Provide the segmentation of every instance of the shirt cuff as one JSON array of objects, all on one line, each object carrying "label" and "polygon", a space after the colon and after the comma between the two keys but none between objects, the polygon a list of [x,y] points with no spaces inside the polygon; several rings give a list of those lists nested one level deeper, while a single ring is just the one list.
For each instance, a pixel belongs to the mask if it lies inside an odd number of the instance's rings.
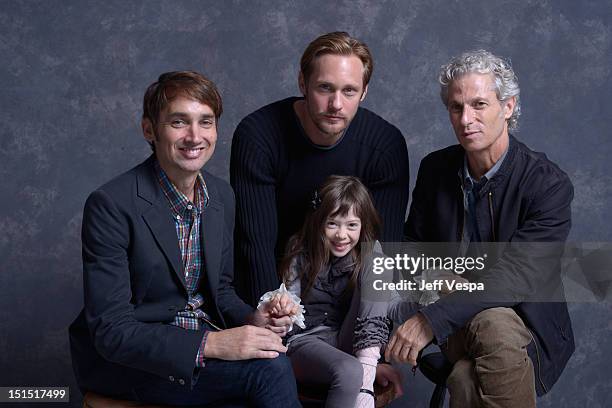
[{"label": "shirt cuff", "polygon": [[196,357],[196,367],[205,367],[205,363],[206,359],[204,355],[204,351],[209,331],[204,331],[204,334],[201,341]]}]

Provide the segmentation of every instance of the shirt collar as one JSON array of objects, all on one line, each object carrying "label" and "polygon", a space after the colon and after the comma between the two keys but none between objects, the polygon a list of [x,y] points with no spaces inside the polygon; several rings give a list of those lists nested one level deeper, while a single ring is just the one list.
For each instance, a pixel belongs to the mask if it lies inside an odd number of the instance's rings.
[{"label": "shirt collar", "polygon": [[467,155],[464,154],[463,169],[463,175],[464,185],[468,185],[470,186],[478,184],[479,185],[484,185],[489,180],[497,173],[501,166],[508,152],[508,147],[506,149],[498,161],[494,165],[491,169],[489,169],[481,179],[482,180],[477,181],[470,176],[469,168],[467,160]]},{"label": "shirt collar", "polygon": [[209,199],[208,191],[204,180],[201,173],[198,173],[195,184],[194,199],[194,203],[190,202],[186,196],[173,184],[159,164],[155,159],[154,164],[156,175],[162,190],[167,199],[172,212],[176,215],[186,217],[193,211],[199,216],[203,209],[207,207]]}]

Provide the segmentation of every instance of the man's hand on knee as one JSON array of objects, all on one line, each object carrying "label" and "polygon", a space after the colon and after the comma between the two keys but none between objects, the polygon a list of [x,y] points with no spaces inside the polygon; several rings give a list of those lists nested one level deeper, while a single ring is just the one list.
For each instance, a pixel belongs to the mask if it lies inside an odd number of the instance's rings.
[{"label": "man's hand on knee", "polygon": [[227,360],[243,360],[255,358],[275,358],[281,353],[287,352],[287,348],[283,345],[281,337],[269,330],[264,328],[247,325],[236,328],[228,329],[217,332],[209,332],[204,351],[205,357]]},{"label": "man's hand on knee", "polygon": [[416,365],[419,352],[433,339],[433,332],[427,320],[421,313],[417,313],[416,315],[409,319],[400,326],[392,337],[385,352],[385,357],[387,361],[393,359],[399,362],[406,362],[414,366]]}]

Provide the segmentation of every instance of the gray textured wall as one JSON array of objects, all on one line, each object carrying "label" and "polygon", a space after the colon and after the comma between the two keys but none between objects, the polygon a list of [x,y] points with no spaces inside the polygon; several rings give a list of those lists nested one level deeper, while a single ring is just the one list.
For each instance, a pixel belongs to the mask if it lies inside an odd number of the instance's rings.
[{"label": "gray textured wall", "polygon": [[[73,395],[71,406],[79,406],[80,399],[71,370],[66,328],[82,306],[80,239],[81,210],[86,196],[96,187],[147,157],[149,149],[139,133],[140,102],[145,88],[163,71],[182,69],[202,70],[219,85],[227,108],[220,126],[220,140],[209,170],[227,179],[231,135],[241,117],[269,102],[298,92],[296,82],[299,56],[308,42],[321,33],[344,29],[368,43],[375,57],[375,70],[365,105],[400,127],[409,145],[413,181],[419,161],[427,153],[455,141],[437,93],[435,74],[438,66],[462,50],[483,47],[512,59],[521,82],[524,113],[518,136],[534,149],[544,151],[569,174],[575,186],[573,241],[611,241],[612,180],[610,127],[611,109],[612,4],[605,0],[493,1],[267,1],[195,2],[126,1],[0,1],[0,180],[0,385],[70,385]],[[559,383],[539,404],[544,407],[609,407],[612,332],[610,303],[571,304],[571,314],[577,336],[577,350]],[[421,377],[406,375],[406,399],[413,406],[425,407],[431,385]]]}]

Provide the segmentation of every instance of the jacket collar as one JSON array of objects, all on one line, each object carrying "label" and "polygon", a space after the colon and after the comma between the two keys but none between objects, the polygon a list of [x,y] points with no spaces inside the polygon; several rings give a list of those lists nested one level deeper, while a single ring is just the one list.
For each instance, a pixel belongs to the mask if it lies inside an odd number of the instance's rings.
[{"label": "jacket collar", "polygon": [[[518,148],[518,142],[511,133],[509,136],[509,145],[504,159],[500,167],[487,183],[488,184],[494,185],[503,180],[511,172],[513,164]],[[464,182],[464,171],[463,167],[464,165],[465,151],[461,145],[458,145],[458,153],[456,157],[457,161],[455,165],[457,169],[457,173],[461,186]]]}]

